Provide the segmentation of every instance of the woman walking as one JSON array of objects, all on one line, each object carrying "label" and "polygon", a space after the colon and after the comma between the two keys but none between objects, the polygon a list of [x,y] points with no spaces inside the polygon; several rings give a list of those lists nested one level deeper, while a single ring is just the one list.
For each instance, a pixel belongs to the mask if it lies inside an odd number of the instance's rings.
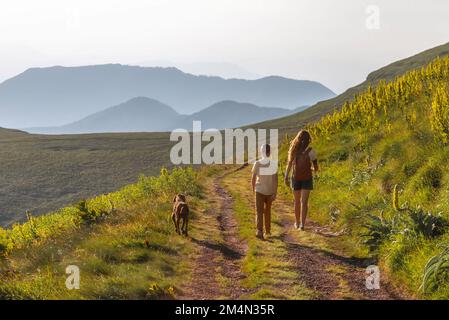
[{"label": "woman walking", "polygon": [[313,190],[313,177],[312,166],[314,172],[318,172],[318,164],[316,152],[310,147],[311,139],[309,132],[305,130],[301,130],[291,142],[288,154],[288,161],[284,181],[288,186],[289,182],[290,171],[293,168],[291,179],[291,187],[294,194],[295,228],[297,229],[304,230],[304,228],[308,211],[308,202],[310,191]]}]

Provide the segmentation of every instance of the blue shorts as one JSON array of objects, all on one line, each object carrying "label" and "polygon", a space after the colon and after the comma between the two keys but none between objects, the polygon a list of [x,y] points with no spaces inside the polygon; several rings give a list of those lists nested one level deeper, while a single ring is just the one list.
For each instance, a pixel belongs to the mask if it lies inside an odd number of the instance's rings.
[{"label": "blue shorts", "polygon": [[293,178],[292,177],[291,183],[291,187],[294,191],[303,190],[313,190],[313,178],[308,180],[298,181]]}]

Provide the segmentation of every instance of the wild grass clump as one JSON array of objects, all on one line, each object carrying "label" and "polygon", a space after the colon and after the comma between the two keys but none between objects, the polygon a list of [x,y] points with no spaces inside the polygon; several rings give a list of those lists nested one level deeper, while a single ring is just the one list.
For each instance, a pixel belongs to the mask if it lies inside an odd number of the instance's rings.
[{"label": "wild grass clump", "polygon": [[79,201],[76,205],[65,207],[54,213],[35,217],[29,212],[26,213],[27,222],[14,224],[11,229],[6,229],[0,228],[0,254],[7,255],[11,250],[24,248],[48,239],[57,237],[79,228],[86,223],[90,224],[94,223],[116,211],[121,210],[135,203],[144,199],[158,199],[159,202],[165,202],[175,193],[181,192],[194,196],[200,194],[200,188],[196,172],[191,168],[175,168],[170,172],[163,168],[159,177],[150,177],[140,176],[138,182],[127,186],[118,191],[106,195],[102,195],[89,199]]},{"label": "wild grass clump", "polygon": [[425,294],[430,294],[435,292],[442,286],[446,285],[449,281],[449,246],[446,244],[440,245],[442,251],[438,254],[430,259],[429,260],[426,265],[424,271],[423,279],[421,287]]},{"label": "wild grass clump", "polygon": [[146,297],[149,299],[154,300],[173,300],[175,299],[175,295],[174,288],[171,286],[167,286],[163,288],[162,288],[156,283],[152,283],[148,289]]}]

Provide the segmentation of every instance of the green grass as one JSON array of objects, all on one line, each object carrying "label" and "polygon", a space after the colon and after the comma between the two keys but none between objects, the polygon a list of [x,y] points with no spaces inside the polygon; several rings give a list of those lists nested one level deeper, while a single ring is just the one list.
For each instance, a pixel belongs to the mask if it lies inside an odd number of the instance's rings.
[{"label": "green grass", "polygon": [[[41,225],[40,220],[47,220],[52,214],[36,218],[35,233],[28,234],[15,230],[7,230],[6,240],[17,239],[21,237],[28,239],[19,245],[5,245],[8,249],[1,257],[0,297],[6,299],[125,299],[168,298],[170,292],[176,295],[180,285],[188,281],[191,268],[189,259],[184,258],[195,253],[196,249],[193,243],[186,238],[175,235],[170,219],[172,194],[179,192],[188,192],[193,220],[196,215],[196,208],[200,206],[200,191],[196,174],[190,169],[178,169],[169,174],[163,170],[160,177],[141,178],[138,183],[106,196],[91,199],[87,202],[91,208],[100,207],[106,197],[115,201],[116,208],[96,221],[80,221],[59,233],[50,234],[46,237],[34,235],[41,234],[40,229],[52,230],[51,221]],[[81,279],[80,290],[68,290],[65,285],[65,270],[68,265],[79,266]],[[70,215],[61,213],[64,218],[71,221],[77,215],[76,211]]]}]

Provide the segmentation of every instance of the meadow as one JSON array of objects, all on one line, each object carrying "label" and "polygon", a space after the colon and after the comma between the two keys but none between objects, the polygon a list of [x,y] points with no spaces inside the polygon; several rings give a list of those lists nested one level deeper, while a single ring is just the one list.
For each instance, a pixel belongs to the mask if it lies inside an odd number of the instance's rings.
[{"label": "meadow", "polygon": [[[174,237],[169,215],[173,194],[180,192],[190,195],[192,206],[201,193],[196,172],[190,168],[182,169],[176,168],[169,172],[163,168],[159,177],[141,176],[138,182],[127,186],[118,191],[81,201],[73,206],[66,207],[54,213],[37,217],[28,214],[28,221],[22,224],[16,224],[10,229],[0,229],[0,298],[8,299],[169,299],[174,297],[174,286],[187,275],[186,264],[179,263],[179,256],[192,254],[192,245],[183,237]],[[68,265],[77,265],[82,271],[82,285],[80,290],[67,290],[65,283],[65,270]]]},{"label": "meadow", "polygon": [[34,135],[19,131],[0,128],[0,175],[1,179],[0,192],[0,226],[10,226],[16,222],[22,222],[26,220],[25,212],[29,210],[34,215],[39,215],[54,211],[82,199],[118,190],[122,187],[135,182],[139,174],[152,175],[157,175],[163,166],[170,168],[169,151],[172,145],[168,133],[134,133],[70,135]]}]

